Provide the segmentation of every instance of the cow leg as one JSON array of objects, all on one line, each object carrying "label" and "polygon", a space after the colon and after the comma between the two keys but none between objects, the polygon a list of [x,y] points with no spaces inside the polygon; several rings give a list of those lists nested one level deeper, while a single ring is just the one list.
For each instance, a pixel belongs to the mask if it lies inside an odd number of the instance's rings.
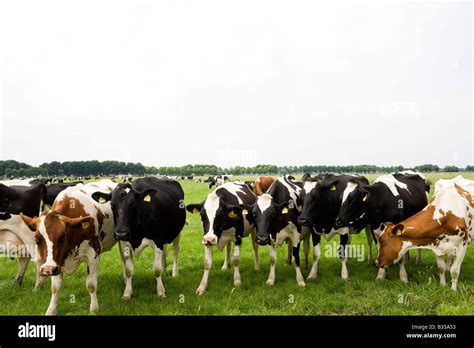
[{"label": "cow leg", "polygon": [[309,233],[303,241],[304,260],[304,269],[307,270],[309,266],[309,253],[310,247],[309,242],[310,244],[309,237]]},{"label": "cow leg", "polygon": [[94,314],[98,313],[99,309],[98,301],[97,296],[97,281],[99,269],[99,258],[97,257],[93,260],[88,262],[88,274],[86,280],[86,286],[90,294],[91,301],[90,304],[90,314]]},{"label": "cow leg", "polygon": [[409,283],[408,282],[408,280],[407,273],[405,267],[405,260],[403,256],[400,260],[400,266],[399,264],[400,269],[399,273],[400,281],[405,284]]},{"label": "cow leg", "polygon": [[199,286],[196,291],[197,296],[198,295],[203,295],[207,289],[208,283],[209,270],[211,269],[212,265],[212,257],[213,247],[211,246],[205,246],[205,252],[204,269],[204,273]]},{"label": "cow leg", "polygon": [[318,234],[313,232],[310,234],[312,235],[313,247],[313,258],[314,258],[312,267],[307,279],[315,279],[317,276],[317,272],[318,264],[321,254],[321,246],[320,242],[322,237]]},{"label": "cow leg", "polygon": [[422,250],[420,249],[418,249],[418,251],[416,259],[416,263],[419,264],[422,262]]},{"label": "cow leg", "polygon": [[341,268],[341,278],[346,281],[349,277],[347,266],[348,251],[349,235],[347,234],[341,234],[340,237],[339,255],[341,262],[342,267]]},{"label": "cow leg", "polygon": [[457,248],[455,258],[452,264],[450,269],[451,279],[452,284],[451,287],[452,290],[455,291],[457,290],[457,284],[461,266],[463,260],[467,249],[467,244],[465,245],[463,244]]},{"label": "cow leg", "polygon": [[365,232],[367,243],[368,251],[367,255],[367,259],[368,263],[370,263],[373,257],[372,250],[372,246],[373,238],[372,234],[371,229],[368,225],[367,227],[366,225]]},{"label": "cow leg", "polygon": [[164,269],[163,266],[163,257],[165,245],[162,246],[163,250],[157,245],[155,243],[154,250],[154,255],[153,270],[156,278],[157,284],[157,293],[158,297],[164,298],[166,297],[165,293],[165,289],[162,282],[162,274]]},{"label": "cow leg", "polygon": [[295,268],[296,274],[296,279],[298,286],[302,288],[306,287],[306,285],[300,269],[300,257],[299,253],[300,249],[300,243],[297,243],[293,248],[293,255],[292,262]]},{"label": "cow leg", "polygon": [[275,247],[272,243],[268,245],[270,260],[270,271],[266,284],[270,286],[273,286],[275,282],[275,272],[277,257],[277,255]]},{"label": "cow leg", "polygon": [[225,249],[225,258],[224,263],[221,269],[223,271],[229,270],[228,269],[230,265],[230,259],[231,247],[231,243],[230,241],[226,244]]},{"label": "cow leg", "polygon": [[287,255],[286,262],[287,264],[291,264],[292,262],[292,248],[293,250],[292,242],[289,240],[287,240]]},{"label": "cow leg", "polygon": [[162,272],[165,273],[166,273],[166,269],[167,263],[166,265],[167,249],[167,245],[165,244],[163,244],[162,253]]},{"label": "cow leg", "polygon": [[180,235],[178,235],[173,241],[173,264],[172,277],[175,277],[179,275],[178,259],[180,248],[179,244],[180,240]]},{"label": "cow leg", "polygon": [[233,258],[234,270],[234,287],[239,287],[241,284],[241,278],[239,270],[240,250],[240,242],[238,245],[237,240],[234,246]]},{"label": "cow leg", "polygon": [[384,268],[378,268],[378,273],[376,279],[377,280],[381,280],[385,279],[386,271]]},{"label": "cow leg", "polygon": [[436,256],[436,258],[438,269],[439,276],[440,280],[440,285],[445,287],[446,283],[445,273],[446,269],[446,264],[444,256]]},{"label": "cow leg", "polygon": [[124,300],[129,300],[131,297],[133,292],[132,285],[132,280],[134,269],[133,261],[133,257],[130,249],[130,245],[126,242],[121,241],[119,244],[119,248],[122,262],[124,267],[123,276],[125,283],[125,287],[122,298]]},{"label": "cow leg", "polygon": [[22,281],[23,281],[24,275],[26,271],[27,266],[30,260],[30,257],[19,257],[18,260],[19,265],[17,273],[15,278],[15,282],[17,285],[21,285]]},{"label": "cow leg", "polygon": [[41,276],[40,271],[40,266],[39,262],[36,262],[35,266],[36,274],[36,280],[34,290],[35,291],[40,290],[38,289],[42,288],[44,281],[44,277]]},{"label": "cow leg", "polygon": [[251,231],[252,244],[254,251],[255,257],[255,261],[254,265],[255,271],[258,271],[260,267],[259,263],[258,244],[256,241],[256,233],[255,229]]},{"label": "cow leg", "polygon": [[63,277],[62,273],[58,275],[54,276],[51,277],[51,298],[49,306],[45,314],[46,315],[56,315],[57,313],[59,292],[61,287]]}]

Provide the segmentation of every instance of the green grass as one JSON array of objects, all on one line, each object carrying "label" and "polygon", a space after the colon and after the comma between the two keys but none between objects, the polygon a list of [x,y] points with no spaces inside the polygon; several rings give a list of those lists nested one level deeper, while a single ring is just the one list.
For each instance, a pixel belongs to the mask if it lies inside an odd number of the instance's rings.
[{"label": "green grass", "polygon": [[[194,295],[203,271],[202,227],[199,216],[188,214],[189,223],[182,232],[180,262],[180,276],[171,278],[172,253],[169,247],[167,273],[162,277],[168,298],[161,299],[156,296],[156,282],[151,268],[152,262],[152,249],[146,249],[140,258],[135,260],[135,268],[132,299],[127,302],[120,299],[123,291],[122,267],[117,246],[101,256],[98,295],[101,315],[474,315],[474,251],[471,246],[462,265],[457,294],[448,287],[439,287],[435,256],[428,250],[423,251],[423,264],[415,264],[415,251],[406,266],[410,283],[404,286],[398,279],[398,265],[388,269],[386,281],[375,282],[376,270],[374,265],[352,259],[348,262],[350,278],[347,282],[340,279],[340,259],[324,256],[327,243],[338,242],[338,236],[331,242],[322,241],[322,255],[316,280],[308,280],[306,289],[298,288],[293,267],[285,263],[286,246],[279,249],[275,287],[265,285],[269,267],[267,248],[260,248],[261,269],[256,273],[253,267],[254,257],[249,238],[244,239],[240,265],[242,284],[240,288],[233,288],[232,269],[221,271],[225,253],[214,250],[214,262],[210,273],[208,293],[201,297]],[[0,315],[43,315],[48,306],[50,297],[50,280],[46,279],[43,289],[36,292],[32,291],[35,277],[33,263],[29,266],[22,285],[17,287],[13,282],[17,267],[17,261],[6,258],[0,258],[0,290],[2,294]],[[73,275],[65,276],[59,298],[59,315],[88,315],[90,297],[85,286],[86,268],[84,263]],[[180,181],[184,189],[186,203],[201,202],[209,191],[206,184],[197,184],[192,181]],[[433,184],[437,179],[453,177],[458,173],[427,174]],[[364,232],[353,237],[352,243],[366,245]],[[464,173],[465,177],[474,179],[474,173]],[[310,271],[302,271],[305,276]],[[369,175],[372,181],[376,176]]]}]

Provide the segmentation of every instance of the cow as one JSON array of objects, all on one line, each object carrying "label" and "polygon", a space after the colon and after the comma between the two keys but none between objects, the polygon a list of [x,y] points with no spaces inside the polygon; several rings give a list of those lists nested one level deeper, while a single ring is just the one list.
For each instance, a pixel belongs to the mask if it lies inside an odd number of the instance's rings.
[{"label": "cow", "polygon": [[[292,262],[295,268],[296,274],[296,279],[298,286],[305,287],[306,285],[300,269],[300,259],[299,255],[300,241],[309,237],[309,229],[300,225],[297,220],[302,208],[299,196],[301,188],[298,186],[287,177],[283,176],[274,181],[267,191],[258,197],[255,203],[251,205],[247,204],[243,208],[251,211],[257,232],[256,240],[259,245],[268,245],[270,260],[270,272],[266,282],[267,285],[273,286],[275,282],[275,272],[277,257],[276,248],[282,245],[284,241],[289,241],[288,245],[292,246]],[[305,250],[305,255],[307,259],[307,253]]]},{"label": "cow", "polygon": [[[298,223],[310,228],[314,249],[313,253],[316,259],[308,276],[308,279],[313,279],[317,277],[317,268],[320,255],[320,238],[322,234],[328,241],[336,234],[340,234],[340,244],[338,253],[341,261],[341,279],[346,280],[350,277],[347,269],[348,249],[350,238],[350,234],[358,233],[361,231],[348,228],[336,228],[335,224],[342,202],[343,194],[349,182],[353,181],[362,184],[369,184],[368,180],[364,177],[345,175],[326,174],[326,175],[308,179],[304,182],[301,197],[303,201],[303,206],[302,211],[298,218]],[[366,234],[368,241],[370,236],[366,230]]]},{"label": "cow", "polygon": [[218,187],[224,184],[229,178],[228,176],[224,175],[218,176],[217,175],[210,177],[211,181],[210,179],[209,189],[210,189],[214,186]]},{"label": "cow", "polygon": [[72,186],[76,186],[77,184],[81,184],[84,182],[80,181],[75,182],[63,183],[58,183],[46,185],[46,193],[44,198],[43,201],[44,204],[50,207],[53,205],[54,201],[60,192],[67,188]]},{"label": "cow", "polygon": [[98,312],[99,308],[97,297],[97,280],[99,269],[99,260],[100,254],[111,249],[116,242],[114,235],[113,213],[110,204],[99,204],[92,199],[91,195],[98,190],[102,192],[112,192],[116,185],[110,179],[84,185],[80,184],[68,188],[59,193],[50,210],[44,210],[40,217],[33,218],[24,214],[20,214],[23,220],[30,229],[35,232],[35,237],[38,248],[40,271],[42,276],[51,276],[51,300],[45,315],[56,315],[58,306],[58,297],[64,274],[72,274],[83,261],[88,265],[88,274],[86,280],[86,286],[90,294],[90,312],[93,314]]},{"label": "cow", "polygon": [[273,182],[274,182],[274,178],[270,176],[262,176],[258,178],[254,182],[253,186],[254,192],[256,196],[259,196],[266,192]]},{"label": "cow", "polygon": [[228,270],[230,259],[231,243],[234,243],[233,259],[234,271],[234,286],[238,287],[241,283],[241,278],[239,270],[240,250],[243,238],[250,234],[255,255],[255,270],[259,270],[258,248],[252,216],[241,206],[245,205],[252,205],[255,201],[255,196],[250,186],[242,182],[237,181],[224,184],[212,191],[202,203],[194,204],[188,204],[185,209],[192,213],[200,213],[204,234],[202,242],[205,250],[204,273],[200,283],[196,291],[196,295],[203,295],[207,289],[208,285],[209,270],[212,268],[212,259],[213,247],[217,246],[220,251],[226,248],[225,259],[222,270]]},{"label": "cow", "polygon": [[430,202],[422,211],[397,224],[387,223],[379,238],[379,253],[376,261],[378,266],[384,269],[396,262],[403,260],[403,256],[411,249],[423,248],[432,250],[436,256],[440,281],[441,286],[446,285],[445,273],[448,268],[445,261],[445,257],[454,257],[454,261],[450,267],[451,281],[451,289],[456,291],[461,265],[469,245],[474,237],[474,224],[473,220],[474,210],[474,180],[458,179],[449,184],[443,183]]},{"label": "cow", "polygon": [[[154,250],[153,270],[157,281],[157,295],[163,299],[166,295],[161,276],[166,269],[166,245],[173,243],[174,261],[172,273],[173,278],[178,275],[178,261],[180,233],[185,223],[186,217],[184,202],[184,193],[181,186],[177,181],[164,178],[160,179],[153,177],[146,177],[134,180],[132,184],[120,184],[110,193],[98,191],[91,194],[94,200],[101,203],[111,202],[115,225],[114,234],[121,244],[124,250],[132,250],[137,258],[148,245]],[[124,277],[126,284],[122,299],[129,300],[132,293],[133,262],[125,260],[126,255],[121,254],[125,265]]]},{"label": "cow", "polygon": [[[46,192],[45,185],[41,183],[35,183],[32,185],[21,186],[17,185],[9,186],[0,183],[0,211],[2,214],[0,217],[0,244],[5,252],[10,256],[18,256],[19,267],[15,279],[16,285],[21,285],[28,264],[31,258],[36,262],[36,244],[34,236],[31,232],[24,224],[20,217],[20,213],[28,214],[32,216],[39,216],[41,207],[41,201],[44,197]],[[39,270],[37,267],[35,289],[39,289],[43,283],[43,278],[39,275]]]},{"label": "cow", "polygon": [[[415,172],[403,172],[385,175],[378,177],[373,184],[361,184],[350,181],[343,193],[342,203],[341,208],[335,223],[336,228],[348,227],[356,229],[361,229],[365,227],[370,230],[378,246],[377,239],[381,232],[380,227],[386,222],[398,223],[415,214],[421,210],[427,205],[430,186],[423,175]],[[400,280],[406,284],[408,281],[407,276],[403,260],[400,264]],[[379,268],[377,279],[385,279],[385,269]],[[371,256],[371,242],[369,245],[369,256]],[[417,260],[421,260],[421,254],[419,253]]]}]

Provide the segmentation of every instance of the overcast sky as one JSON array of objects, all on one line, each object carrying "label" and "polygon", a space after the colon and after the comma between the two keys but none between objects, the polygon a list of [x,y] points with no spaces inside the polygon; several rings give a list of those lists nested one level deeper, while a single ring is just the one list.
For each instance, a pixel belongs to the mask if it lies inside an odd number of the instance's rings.
[{"label": "overcast sky", "polygon": [[148,165],[176,165],[207,163],[228,166],[264,163],[281,165],[338,164],[415,165],[425,163],[462,166],[473,164],[472,77],[472,3],[361,2],[357,4],[329,1],[140,1],[15,1],[0,2],[0,159],[15,159],[35,165],[51,161],[106,159],[139,162]]}]

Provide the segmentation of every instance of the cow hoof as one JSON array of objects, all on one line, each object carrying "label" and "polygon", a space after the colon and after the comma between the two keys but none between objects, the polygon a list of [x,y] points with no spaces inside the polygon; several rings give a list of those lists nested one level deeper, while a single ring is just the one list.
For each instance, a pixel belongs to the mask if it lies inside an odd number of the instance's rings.
[{"label": "cow hoof", "polygon": [[303,280],[302,282],[298,282],[298,286],[303,289],[306,287],[306,284]]},{"label": "cow hoof", "polygon": [[56,316],[57,312],[54,310],[49,310],[44,314],[47,316]]},{"label": "cow hoof", "polygon": [[257,273],[260,269],[260,266],[258,265],[254,267],[254,269]]},{"label": "cow hoof", "polygon": [[204,288],[200,287],[196,290],[196,294],[199,296],[205,295],[204,294],[206,290]]},{"label": "cow hoof", "polygon": [[93,316],[97,316],[99,312],[98,309],[94,309],[96,310],[91,310],[89,314],[89,315]]},{"label": "cow hoof", "polygon": [[349,276],[347,275],[343,276],[340,278],[345,281],[348,281],[349,280]]},{"label": "cow hoof", "polygon": [[221,271],[226,271],[230,268],[226,265],[224,265],[223,267],[222,265]]},{"label": "cow hoof", "polygon": [[382,277],[376,277],[376,279],[374,280],[378,281],[382,281],[385,279]]},{"label": "cow hoof", "polygon": [[274,286],[274,280],[267,280],[266,283],[268,286]]},{"label": "cow hoof", "polygon": [[408,285],[407,284],[409,283],[407,279],[401,279],[402,284]]},{"label": "cow hoof", "polygon": [[317,274],[309,274],[307,277],[308,280],[316,279],[317,278]]},{"label": "cow hoof", "polygon": [[132,295],[123,295],[122,298],[122,300],[126,301],[130,300],[131,296]]},{"label": "cow hoof", "polygon": [[178,275],[179,277],[179,273],[177,272],[173,272],[172,275],[173,278],[177,277]]},{"label": "cow hoof", "polygon": [[166,294],[164,293],[159,294],[161,293],[159,293],[157,294],[159,298],[166,298]]},{"label": "cow hoof", "polygon": [[234,280],[234,287],[239,287],[241,284],[241,280],[240,279],[238,280]]}]

